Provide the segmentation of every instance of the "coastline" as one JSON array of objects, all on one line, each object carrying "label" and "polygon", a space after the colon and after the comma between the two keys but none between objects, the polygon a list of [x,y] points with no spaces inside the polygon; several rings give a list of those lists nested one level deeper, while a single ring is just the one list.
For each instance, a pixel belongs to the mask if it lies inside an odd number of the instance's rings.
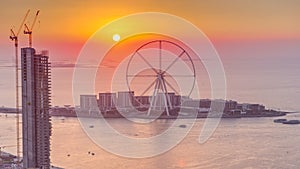
[{"label": "coastline", "polygon": [[[175,119],[180,118],[184,119],[193,118],[219,118],[220,116],[219,114],[215,115],[208,115],[208,113],[199,113],[196,115],[184,115],[180,114],[170,115],[169,116],[164,114],[156,116],[148,116],[145,114],[130,114],[126,117],[121,114],[122,113],[112,114],[100,114],[102,115],[96,114],[91,114],[79,112],[74,114],[66,113],[51,113],[51,116],[58,117],[73,117],[92,118],[138,118],[151,119],[155,118],[160,119]],[[284,116],[291,113],[297,113],[295,112],[271,112],[273,113],[253,114],[233,115],[229,115],[225,113],[222,114],[221,118],[250,118],[269,117],[277,117]]]},{"label": "coastline", "polygon": [[[219,113],[215,115],[210,114],[210,115],[206,112],[197,113],[197,115],[194,114],[186,115],[185,112],[183,114],[179,113],[172,114],[168,116],[166,114],[162,113],[161,115],[155,116],[148,116],[144,114],[130,114],[126,117],[121,114],[123,113],[118,113],[117,111],[113,111],[109,113],[101,113],[101,115],[97,114],[99,113],[94,113],[90,114],[86,112],[77,112],[77,114],[74,110],[74,112],[62,112],[64,113],[58,112],[51,112],[50,115],[54,117],[74,117],[95,118],[127,118],[125,117],[134,118],[147,118],[168,119],[172,119],[183,118],[181,119],[190,118],[216,118],[221,117]],[[281,112],[272,110],[272,111],[263,112],[258,114],[246,114],[230,115],[226,113],[223,113],[221,118],[250,118],[269,117],[277,117],[284,116],[288,114],[299,113],[297,112],[287,111]],[[16,114],[16,112],[14,111],[0,111],[0,116],[4,115],[5,117],[9,114]]]}]

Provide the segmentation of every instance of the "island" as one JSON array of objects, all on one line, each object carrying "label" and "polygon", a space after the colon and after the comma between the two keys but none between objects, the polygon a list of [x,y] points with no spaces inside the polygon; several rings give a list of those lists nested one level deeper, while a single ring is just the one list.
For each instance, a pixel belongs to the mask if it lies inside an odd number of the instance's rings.
[{"label": "island", "polygon": [[[264,105],[255,103],[238,103],[237,101],[229,100],[225,100],[195,99],[191,99],[182,103],[181,105],[175,106],[166,111],[166,108],[160,108],[152,110],[148,113],[149,106],[142,106],[137,104],[133,104],[130,106],[124,107],[112,106],[103,108],[100,103],[95,106],[86,107],[82,106],[72,107],[70,105],[66,105],[62,107],[56,106],[51,108],[50,113],[53,116],[76,117],[108,118],[122,118],[126,117],[141,118],[158,118],[163,119],[186,118],[204,118],[213,117],[232,118],[255,117],[269,117],[282,116],[292,112],[281,111],[270,109],[266,109]],[[215,102],[223,104],[223,111],[213,112],[211,107]]]}]

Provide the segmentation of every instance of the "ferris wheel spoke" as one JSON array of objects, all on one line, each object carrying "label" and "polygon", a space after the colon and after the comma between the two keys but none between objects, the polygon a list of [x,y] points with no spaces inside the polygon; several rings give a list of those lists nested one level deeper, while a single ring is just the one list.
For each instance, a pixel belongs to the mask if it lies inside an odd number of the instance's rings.
[{"label": "ferris wheel spoke", "polygon": [[186,51],[184,50],[179,54],[181,55],[178,55],[176,59],[174,59],[172,63],[165,69],[163,73],[167,72],[181,57],[185,52],[186,54]]},{"label": "ferris wheel spoke", "polygon": [[168,87],[169,86],[178,96],[179,92],[177,92],[177,90],[173,88],[173,87],[165,78],[164,80]]},{"label": "ferris wheel spoke", "polygon": [[160,39],[159,44],[159,71],[161,74],[162,70],[161,72],[162,68],[162,42]]},{"label": "ferris wheel spoke", "polygon": [[195,77],[195,75],[164,75],[164,77]]},{"label": "ferris wheel spoke", "polygon": [[157,77],[157,75],[127,75],[127,77]]},{"label": "ferris wheel spoke", "polygon": [[137,51],[136,52],[144,61],[154,72],[158,74],[158,71],[145,59],[144,56]]},{"label": "ferris wheel spoke", "polygon": [[142,97],[146,92],[148,92],[151,87],[156,83],[157,79],[155,79],[142,93],[141,94]]}]

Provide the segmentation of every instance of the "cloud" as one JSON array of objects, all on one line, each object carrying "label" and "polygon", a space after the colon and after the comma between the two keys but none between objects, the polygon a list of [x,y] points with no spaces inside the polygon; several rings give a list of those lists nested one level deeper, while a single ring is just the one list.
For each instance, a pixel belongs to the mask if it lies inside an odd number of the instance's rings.
[{"label": "cloud", "polygon": [[99,66],[86,64],[81,64],[71,63],[67,61],[53,61],[55,62],[51,62],[51,67],[55,69],[58,68],[76,68],[74,67],[79,68],[114,68],[117,66],[113,66],[109,64],[103,64]]},{"label": "cloud", "polygon": [[74,68],[75,66],[75,64],[73,63],[59,62],[51,62],[51,67],[54,68]]},{"label": "cloud", "polygon": [[[69,61],[65,60],[61,61],[50,61],[52,70],[53,69],[66,68],[100,68],[109,68],[111,69],[116,68],[115,63],[111,63],[115,61],[108,61],[103,63],[99,66],[92,64],[94,65],[83,64],[73,63]],[[0,69],[13,68],[15,68],[15,64],[10,60],[0,60]]]},{"label": "cloud", "polygon": [[15,67],[15,66],[12,60],[11,59],[7,60],[9,59],[0,59],[0,68],[11,68]]}]

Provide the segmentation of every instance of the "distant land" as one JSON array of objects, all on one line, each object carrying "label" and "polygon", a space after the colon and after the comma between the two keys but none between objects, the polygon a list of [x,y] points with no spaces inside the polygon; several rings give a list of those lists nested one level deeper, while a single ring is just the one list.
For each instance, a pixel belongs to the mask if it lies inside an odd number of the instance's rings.
[{"label": "distant land", "polygon": [[[186,104],[184,108],[177,107],[170,110],[169,109],[170,115],[168,116],[165,111],[160,111],[159,115],[156,111],[151,112],[151,114],[157,114],[154,116],[147,116],[147,108],[136,107],[135,109],[127,109],[121,112],[120,112],[115,108],[108,110],[104,111],[94,110],[83,110],[79,108],[72,107],[68,105],[63,107],[56,106],[51,108],[50,112],[51,116],[72,117],[79,117],[102,118],[122,118],[126,117],[139,118],[148,118],[157,117],[161,119],[174,119],[178,117],[181,118],[188,118],[195,117],[199,118],[216,117],[220,117],[220,113],[215,114],[213,113],[209,113],[209,108],[205,103],[203,107],[201,100],[200,108],[188,107]],[[226,105],[222,114],[222,118],[232,118],[255,117],[269,117],[284,116],[289,113],[293,113],[295,112],[279,111],[271,109],[265,109],[265,106],[258,104],[251,104],[247,103],[239,104],[235,101],[226,101]],[[0,113],[5,114],[16,113],[16,108],[0,107]],[[204,99],[206,103],[208,99]],[[227,105],[228,102],[229,108]]]},{"label": "distant land", "polygon": [[[169,119],[184,118],[212,118],[219,117],[221,113],[210,113],[210,115],[208,111],[199,112],[186,109],[181,109],[181,112],[179,108],[178,108],[170,110],[170,115],[168,116],[165,111],[161,112],[155,112],[151,111],[151,113],[148,117],[147,112],[148,111],[143,111],[139,112],[135,110],[123,112],[119,112],[118,110],[110,110],[105,112],[101,112],[101,115],[99,112],[95,111],[89,111],[91,112],[72,109],[67,109],[60,107],[60,111],[54,110],[52,108],[51,115],[54,116],[72,117],[101,118],[147,118]],[[265,110],[265,111],[257,113],[243,113],[245,114],[237,113],[233,113],[223,112],[221,116],[223,118],[231,118],[254,117],[269,117],[284,116],[289,113],[293,113],[291,112],[286,112],[271,110]],[[65,110],[62,111],[62,109],[66,109]]]}]

